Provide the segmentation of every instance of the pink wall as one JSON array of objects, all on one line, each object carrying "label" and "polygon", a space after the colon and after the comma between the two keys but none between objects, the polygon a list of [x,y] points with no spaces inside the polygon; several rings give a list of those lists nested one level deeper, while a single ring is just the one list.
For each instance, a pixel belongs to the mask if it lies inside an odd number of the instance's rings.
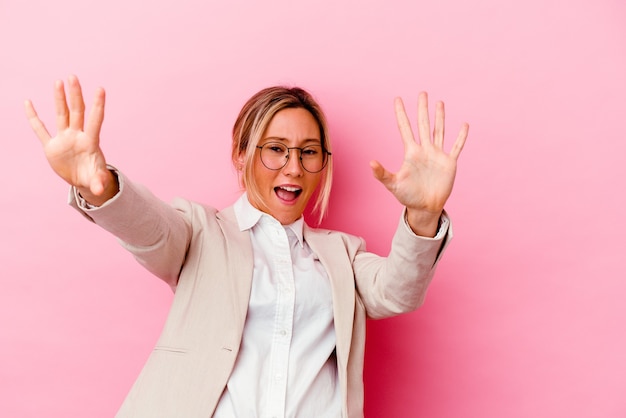
[{"label": "pink wall", "polygon": [[626,8],[622,0],[581,1],[529,0],[508,3],[499,0],[375,1],[262,2],[181,0],[171,1],[1,0],[0,5],[0,125],[2,129],[0,249],[0,417],[112,417],[158,337],[171,297],[167,287],[142,270],[108,235],[89,224],[65,205],[66,186],[51,173],[21,111],[24,98],[32,98],[46,121],[53,122],[52,81],[78,73],[90,98],[96,85],[106,86],[109,98],[102,144],[110,161],[166,199],[180,195],[225,207],[238,193],[236,178],[228,162],[229,131],[239,106],[256,90],[275,83],[300,84],[315,93],[328,113],[336,150],[336,180],[328,226],[365,236],[372,251],[385,252],[400,209],[395,201],[371,176],[367,162],[374,157],[391,167],[398,167],[403,152],[393,117],[392,97],[402,94],[413,113],[418,91],[425,90],[448,105],[448,132],[455,132],[464,120],[471,124],[470,137],[461,160],[456,187],[448,206],[457,233],[420,312],[370,324],[366,371],[366,412],[369,417],[626,417],[626,295],[624,191],[625,168]]}]

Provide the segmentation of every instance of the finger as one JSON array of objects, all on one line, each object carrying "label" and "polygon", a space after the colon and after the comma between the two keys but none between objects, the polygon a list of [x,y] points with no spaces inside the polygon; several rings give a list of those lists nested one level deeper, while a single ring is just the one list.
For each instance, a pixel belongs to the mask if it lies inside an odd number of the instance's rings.
[{"label": "finger", "polygon": [[450,152],[450,156],[456,160],[457,160],[465,144],[468,135],[469,129],[469,124],[464,123],[454,144]]},{"label": "finger", "polygon": [[27,99],[24,104],[25,106],[25,112],[31,127],[43,145],[44,145],[50,140],[51,136],[47,130],[45,126],[38,116],[31,101]]},{"label": "finger", "polygon": [[67,129],[69,120],[69,114],[66,99],[65,91],[63,83],[61,80],[56,80],[54,88],[54,97],[55,101],[56,117],[57,131],[61,131]]},{"label": "finger", "polygon": [[418,129],[420,144],[425,145],[431,143],[430,138],[430,125],[428,107],[428,96],[426,92],[420,92],[418,100]]},{"label": "finger", "polygon": [[403,143],[406,151],[407,147],[411,144],[415,143],[414,135],[411,127],[410,122],[405,110],[403,102],[401,98],[397,97],[394,102],[397,125],[400,132]]},{"label": "finger", "polygon": [[91,109],[87,123],[85,131],[88,136],[95,139],[99,142],[99,138],[102,124],[104,119],[105,97],[105,92],[103,88],[98,88],[95,93],[94,102]]},{"label": "finger", "polygon": [[436,147],[443,150],[444,139],[445,133],[445,110],[443,101],[438,101],[436,105],[435,118],[435,125],[433,133],[433,142]]},{"label": "finger", "polygon": [[78,130],[82,130],[84,125],[84,115],[85,107],[81,87],[78,78],[73,75],[68,78],[69,90],[69,125],[71,129]]}]

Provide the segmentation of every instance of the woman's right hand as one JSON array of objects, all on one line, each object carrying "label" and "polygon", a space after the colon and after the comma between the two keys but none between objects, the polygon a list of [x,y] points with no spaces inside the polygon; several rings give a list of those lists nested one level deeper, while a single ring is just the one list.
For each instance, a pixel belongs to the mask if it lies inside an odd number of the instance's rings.
[{"label": "woman's right hand", "polygon": [[85,107],[80,84],[77,76],[70,76],[68,80],[69,101],[67,100],[63,82],[59,80],[55,82],[54,91],[57,130],[56,136],[52,137],[38,116],[33,105],[28,99],[25,103],[25,112],[32,128],[43,145],[45,155],[52,169],[69,184],[76,187],[81,195],[91,204],[99,206],[115,195],[118,191],[117,177],[106,167],[106,161],[99,144],[99,137],[104,117],[105,97],[105,92],[101,87],[96,90],[94,102],[85,127]]}]

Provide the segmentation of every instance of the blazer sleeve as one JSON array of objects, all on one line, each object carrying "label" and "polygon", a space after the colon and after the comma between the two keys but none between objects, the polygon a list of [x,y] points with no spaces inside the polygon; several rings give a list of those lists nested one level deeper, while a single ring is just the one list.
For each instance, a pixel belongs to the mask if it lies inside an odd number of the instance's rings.
[{"label": "blazer sleeve", "polygon": [[415,310],[423,304],[428,287],[434,275],[437,264],[452,237],[452,229],[450,221],[446,213],[442,215],[441,227],[435,238],[428,238],[415,235],[410,229],[405,220],[404,211],[393,239],[390,252],[386,258],[365,251],[365,244],[363,240],[354,258],[353,265],[357,291],[365,307],[368,317],[375,319],[383,318]]},{"label": "blazer sleeve", "polygon": [[108,167],[118,176],[120,190],[116,195],[99,207],[87,206],[75,188],[70,189],[69,204],[89,220],[116,236],[122,245],[134,255],[136,259],[150,271],[170,285],[174,290],[188,249],[192,234],[190,215],[193,211],[190,202],[177,198],[170,206],[157,198],[145,187],[133,183],[120,172],[112,167]]}]

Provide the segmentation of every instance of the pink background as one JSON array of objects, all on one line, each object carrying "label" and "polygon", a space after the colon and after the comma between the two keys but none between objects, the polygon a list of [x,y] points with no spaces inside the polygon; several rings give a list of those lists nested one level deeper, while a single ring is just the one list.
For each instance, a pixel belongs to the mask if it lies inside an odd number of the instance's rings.
[{"label": "pink background", "polygon": [[472,125],[449,209],[457,234],[439,269],[424,307],[415,313],[369,324],[366,369],[366,414],[371,417],[626,417],[626,296],[624,189],[625,169],[626,7],[622,0],[581,1],[529,0],[506,3],[500,0],[374,1],[259,2],[182,0],[170,1],[0,0],[0,126],[2,131],[0,249],[0,417],[113,417],[158,336],[172,297],[168,288],[137,265],[110,236],[84,221],[65,204],[67,187],[51,172],[23,115],[22,100],[32,98],[45,121],[53,128],[52,82],[73,72],[81,77],[89,103],[96,85],[107,88],[108,104],[102,142],[109,161],[166,200],[179,195],[224,207],[240,193],[229,160],[229,133],[238,110],[251,93],[276,83],[300,84],[313,92],[328,113],[335,148],[336,180],[327,226],[365,236],[371,250],[385,254],[401,208],[371,175],[368,160],[378,158],[392,170],[399,166],[403,152],[393,115],[393,96],[402,95],[413,113],[420,89],[447,103],[449,144],[464,120]]}]

